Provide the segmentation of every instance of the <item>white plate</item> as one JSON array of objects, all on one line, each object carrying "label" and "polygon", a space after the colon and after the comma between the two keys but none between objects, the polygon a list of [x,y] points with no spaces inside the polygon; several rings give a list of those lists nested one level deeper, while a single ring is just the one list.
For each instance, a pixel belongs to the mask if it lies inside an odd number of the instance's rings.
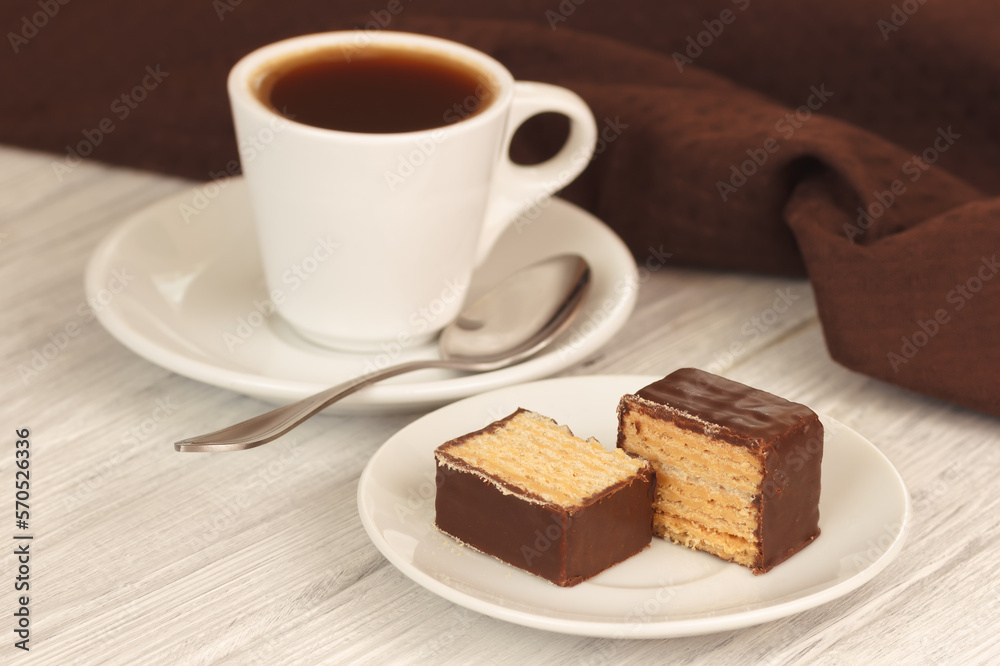
[{"label": "white plate", "polygon": [[459,605],[510,622],[557,632],[616,638],[646,638],[696,635],[745,627],[784,617],[831,601],[861,586],[885,568],[901,549],[910,512],[909,497],[901,477],[881,452],[863,437],[831,418],[821,417],[826,430],[820,509],[821,535],[801,552],[760,577],[747,569],[654,537],[652,547],[573,588],[561,588],[461,545],[433,528],[435,485],[434,449],[445,441],[478,428],[521,407],[538,411],[568,426],[580,437],[594,436],[607,445],[616,442],[616,406],[621,395],[635,391],[658,378],[635,376],[593,376],[554,379],[496,390],[446,406],[410,424],[387,441],[372,458],[361,477],[358,493],[360,517],[372,541],[391,563],[418,584]]},{"label": "white plate", "polygon": [[[335,352],[312,345],[295,335],[278,316],[261,316],[270,309],[242,177],[184,190],[133,215],[100,244],[89,262],[85,281],[88,299],[104,327],[128,348],[152,362],[191,378],[274,402],[290,402],[379,367],[414,359],[438,357],[435,344],[405,348],[387,346],[380,352],[366,355]],[[620,238],[597,218],[566,202],[555,198],[509,228],[474,278],[470,298],[511,272],[544,257],[565,252],[577,252],[591,263],[593,288],[579,320],[549,350],[519,365],[493,372],[470,375],[438,370],[422,371],[370,387],[332,406],[331,411],[367,411],[434,406],[490,389],[548,376],[585,359],[609,340],[622,327],[634,307],[638,288],[636,264]]]}]

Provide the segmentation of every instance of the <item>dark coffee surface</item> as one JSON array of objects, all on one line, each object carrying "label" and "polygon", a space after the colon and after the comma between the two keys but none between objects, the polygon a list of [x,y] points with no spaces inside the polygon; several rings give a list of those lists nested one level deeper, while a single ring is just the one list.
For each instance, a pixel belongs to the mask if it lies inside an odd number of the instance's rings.
[{"label": "dark coffee surface", "polygon": [[[1000,416],[1000,346],[995,343],[1000,320],[1000,165],[1000,40],[996,39],[1000,5],[992,0],[920,3],[914,16],[892,16],[894,5],[857,0],[834,3],[789,3],[784,0],[706,3],[625,2],[576,4],[527,0],[476,3],[445,0],[374,4],[367,0],[291,0],[287,3],[99,0],[64,5],[41,29],[23,27],[40,8],[33,0],[0,3],[0,23],[7,33],[7,53],[0,58],[0,141],[64,155],[107,118],[114,126],[88,158],[205,180],[219,177],[238,158],[225,89],[227,71],[241,56],[265,44],[296,35],[339,29],[406,30],[454,39],[494,55],[520,79],[553,82],[577,90],[593,108],[602,136],[601,152],[562,195],[596,214],[622,236],[642,264],[685,266],[809,276],[830,356],[854,371],[942,399]],[[551,150],[559,135],[543,125],[521,137],[513,153],[526,159]]]},{"label": "dark coffee surface", "polygon": [[269,71],[259,92],[273,108],[300,123],[333,130],[366,133],[396,133],[430,129],[458,122],[486,107],[493,98],[493,91],[485,81],[486,75],[458,61],[416,49],[392,48],[371,45],[361,48],[354,47],[319,50],[277,62],[265,67]]}]

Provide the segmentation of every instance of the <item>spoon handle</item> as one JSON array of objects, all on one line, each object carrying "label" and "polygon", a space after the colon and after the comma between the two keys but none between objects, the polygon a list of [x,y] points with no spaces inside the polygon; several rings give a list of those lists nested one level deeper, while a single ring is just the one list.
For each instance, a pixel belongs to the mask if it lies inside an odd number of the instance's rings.
[{"label": "spoon handle", "polygon": [[174,445],[176,452],[188,452],[236,451],[253,448],[271,441],[286,433],[331,404],[369,385],[388,378],[416,370],[434,368],[465,369],[468,365],[458,361],[430,359],[414,361],[391,366],[375,372],[357,377],[298,401],[256,416],[239,423],[214,432],[178,441]]}]

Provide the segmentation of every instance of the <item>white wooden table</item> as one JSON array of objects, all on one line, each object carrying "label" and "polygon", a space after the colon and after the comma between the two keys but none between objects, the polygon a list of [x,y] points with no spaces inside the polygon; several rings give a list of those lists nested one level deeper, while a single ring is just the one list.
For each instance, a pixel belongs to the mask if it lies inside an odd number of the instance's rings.
[{"label": "white wooden table", "polygon": [[[259,413],[265,403],[181,377],[127,351],[86,314],[82,273],[91,250],[124,216],[191,183],[158,175],[85,163],[59,179],[51,166],[55,156],[0,148],[0,352],[4,370],[0,387],[0,506],[6,507],[0,533],[0,663],[67,664],[502,663],[1000,663],[1000,428],[997,419],[933,401],[847,371],[831,361],[825,349],[810,289],[806,281],[664,268],[644,280],[632,325],[596,356],[565,374],[661,374],[684,365],[702,367],[803,402],[846,423],[873,441],[898,468],[912,493],[913,518],[904,552],[881,575],[848,596],[797,616],[738,631],[672,640],[606,640],[549,633],[505,623],[458,607],[422,589],[392,567],[370,543],[358,517],[355,496],[360,472],[379,444],[420,414],[316,418],[281,441],[242,454],[175,454],[172,441]],[[14,647],[18,605],[15,527],[15,429],[30,428],[31,474],[30,653]],[[770,307],[779,288],[798,299],[754,338],[745,325]],[[62,340],[64,345],[37,375],[23,376],[36,351]],[[735,341],[741,351],[726,357]]]}]

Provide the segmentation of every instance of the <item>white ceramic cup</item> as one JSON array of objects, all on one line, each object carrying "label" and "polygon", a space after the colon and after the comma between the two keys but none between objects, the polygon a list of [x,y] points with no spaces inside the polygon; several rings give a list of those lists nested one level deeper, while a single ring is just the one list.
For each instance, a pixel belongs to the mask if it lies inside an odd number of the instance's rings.
[{"label": "white ceramic cup", "polygon": [[[230,70],[228,88],[243,172],[248,185],[267,284],[279,314],[304,338],[324,346],[355,351],[377,350],[389,342],[403,347],[430,339],[458,315],[473,270],[485,257],[502,232],[523,212],[546,199],[578,176],[593,155],[597,129],[592,113],[581,98],[567,89],[543,83],[519,82],[496,60],[467,46],[428,36],[386,31],[376,33],[347,31],[307,35],[270,44],[247,55]],[[433,129],[393,134],[368,134],[325,129],[288,120],[263,101],[258,91],[266,72],[284,59],[338,46],[350,53],[375,45],[419,53],[429,50],[471,67],[493,90],[492,101],[472,116]],[[558,112],[570,118],[570,136],[557,155],[538,165],[520,166],[508,159],[512,135],[526,119],[543,112]]]}]

